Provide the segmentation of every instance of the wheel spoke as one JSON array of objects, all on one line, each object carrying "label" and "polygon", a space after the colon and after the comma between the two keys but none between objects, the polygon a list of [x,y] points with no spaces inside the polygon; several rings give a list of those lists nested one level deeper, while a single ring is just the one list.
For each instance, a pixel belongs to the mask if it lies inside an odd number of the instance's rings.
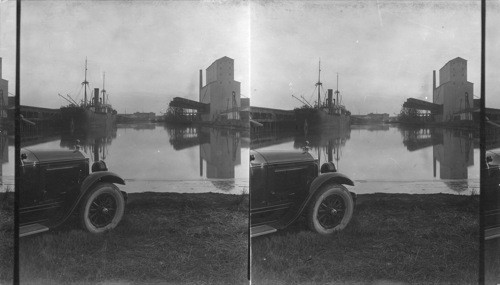
[{"label": "wheel spoke", "polygon": [[112,194],[105,193],[98,196],[93,200],[89,209],[89,213],[88,217],[90,221],[94,226],[98,228],[103,227],[107,225],[112,221],[115,216],[117,208],[117,202]]},{"label": "wheel spoke", "polygon": [[345,214],[346,209],[345,208],[345,203],[342,197],[336,194],[325,197],[318,208],[317,217],[319,224],[325,228],[332,228],[338,225],[342,220]]},{"label": "wheel spoke", "polygon": [[324,200],[320,205],[320,208],[326,210],[328,210],[329,209],[329,205],[326,204]]}]

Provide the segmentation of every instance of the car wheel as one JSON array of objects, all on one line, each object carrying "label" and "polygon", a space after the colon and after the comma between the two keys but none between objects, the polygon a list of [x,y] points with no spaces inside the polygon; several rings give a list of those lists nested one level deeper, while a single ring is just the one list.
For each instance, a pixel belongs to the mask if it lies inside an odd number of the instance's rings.
[{"label": "car wheel", "polygon": [[351,194],[349,192],[344,186],[336,184],[329,184],[322,187],[315,195],[308,209],[308,225],[310,229],[321,234],[327,235],[340,230],[344,229],[351,219],[353,214],[354,204]]},{"label": "car wheel", "polygon": [[121,193],[115,185],[107,183],[99,183],[91,190],[89,192],[82,201],[80,209],[80,215],[82,227],[86,230],[92,233],[100,233],[114,228],[121,220],[124,214],[125,202]]}]

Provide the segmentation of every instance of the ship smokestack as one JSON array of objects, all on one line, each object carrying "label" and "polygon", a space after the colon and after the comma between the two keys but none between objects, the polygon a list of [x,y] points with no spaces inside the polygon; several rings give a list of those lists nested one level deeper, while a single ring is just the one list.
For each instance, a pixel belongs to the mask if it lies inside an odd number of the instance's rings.
[{"label": "ship smokestack", "polygon": [[331,108],[332,104],[333,93],[333,89],[328,89],[328,99],[327,103],[329,108]]},{"label": "ship smokestack", "polygon": [[99,102],[99,88],[94,88],[94,102],[95,106],[97,106]]},{"label": "ship smokestack", "polygon": [[203,83],[203,74],[201,68],[199,71],[199,102],[201,102],[202,94],[201,95]]},{"label": "ship smokestack", "polygon": [[436,86],[436,72],[437,71],[433,70],[433,91],[432,89],[433,95],[433,103],[435,103],[435,97],[434,97]]}]

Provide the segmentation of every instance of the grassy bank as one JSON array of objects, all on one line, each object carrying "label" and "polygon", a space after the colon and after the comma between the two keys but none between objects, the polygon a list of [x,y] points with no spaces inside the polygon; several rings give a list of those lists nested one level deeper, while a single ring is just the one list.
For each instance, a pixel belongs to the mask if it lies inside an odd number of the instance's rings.
[{"label": "grassy bank", "polygon": [[14,215],[13,211],[14,207],[14,194],[10,189],[4,193],[0,193],[0,284],[8,283],[12,282],[13,275],[14,245],[14,232],[13,234],[14,226]]},{"label": "grassy bank", "polygon": [[495,285],[500,284],[500,238],[496,238],[491,240],[485,241],[485,259],[484,263],[485,277],[485,285]]},{"label": "grassy bank", "polygon": [[[20,239],[20,281],[24,284],[28,283],[45,284],[80,282],[87,283],[103,282],[134,283],[150,283],[247,284],[247,229],[248,195],[230,195],[207,193],[201,194],[154,193],[130,194],[124,218],[117,228],[102,235],[91,235],[72,226],[42,234]],[[77,224],[76,220],[69,224]]]},{"label": "grassy bank", "polygon": [[439,194],[427,195],[383,194],[367,194],[359,196],[352,221],[345,230],[329,237],[320,236],[309,231],[304,220],[300,220],[290,229],[266,236],[259,237],[252,240],[252,284],[297,284],[301,283],[334,284],[392,284],[396,283],[427,284],[477,284],[479,273],[478,253],[479,245],[479,196],[463,196]]}]

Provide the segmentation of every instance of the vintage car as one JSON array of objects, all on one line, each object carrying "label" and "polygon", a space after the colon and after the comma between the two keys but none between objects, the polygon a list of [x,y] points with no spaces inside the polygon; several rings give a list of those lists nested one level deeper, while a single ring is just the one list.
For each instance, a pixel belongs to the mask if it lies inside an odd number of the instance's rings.
[{"label": "vintage car", "polygon": [[487,176],[485,181],[481,181],[483,185],[484,193],[484,203],[482,206],[484,215],[485,239],[500,238],[500,155],[495,151],[488,151],[486,156],[487,164]]},{"label": "vintage car", "polygon": [[345,228],[351,219],[353,212],[356,195],[346,189],[345,185],[355,186],[353,181],[343,174],[336,172],[335,164],[328,162],[319,167],[319,161],[308,152],[307,147],[302,151],[275,151],[251,150],[250,155],[250,210],[251,236],[254,237],[274,232],[288,226],[302,215],[306,216],[308,225],[310,229],[321,234],[328,235]]},{"label": "vintage car", "polygon": [[92,233],[100,233],[113,228],[119,223],[123,216],[127,195],[114,184],[125,184],[124,180],[117,175],[109,171],[103,161],[97,161],[92,164],[92,174],[89,169],[89,159],[77,146],[75,150],[39,150],[21,149],[20,155],[19,214],[19,237],[46,231],[62,224],[76,213],[79,217],[82,228]]}]

